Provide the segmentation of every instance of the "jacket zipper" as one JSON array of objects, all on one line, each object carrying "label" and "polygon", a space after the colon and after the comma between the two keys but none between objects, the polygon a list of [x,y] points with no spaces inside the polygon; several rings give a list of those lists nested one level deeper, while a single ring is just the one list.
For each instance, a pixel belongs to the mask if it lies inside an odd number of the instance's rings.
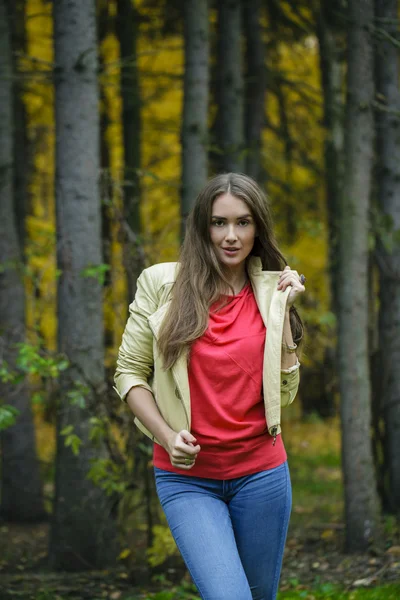
[{"label": "jacket zipper", "polygon": [[271,445],[275,446],[276,442],[277,434],[277,430],[278,430],[277,426],[274,426],[271,430],[271,434],[273,437],[273,444]]}]

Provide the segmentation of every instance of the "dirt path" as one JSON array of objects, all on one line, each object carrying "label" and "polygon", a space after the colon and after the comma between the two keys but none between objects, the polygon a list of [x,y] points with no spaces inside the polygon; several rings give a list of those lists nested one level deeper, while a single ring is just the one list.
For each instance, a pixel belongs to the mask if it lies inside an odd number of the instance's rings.
[{"label": "dirt path", "polygon": [[[146,597],[142,590],[155,586],[149,586],[147,569],[143,566],[132,569],[125,563],[118,569],[103,571],[93,571],[82,573],[53,573],[46,570],[46,559],[49,524],[20,526],[3,523],[0,528],[0,600],[22,599],[27,600],[55,600],[59,598],[71,600],[91,600],[98,598],[117,600],[128,593],[132,598],[135,593],[138,599]],[[349,590],[360,586],[371,587],[381,584],[398,582],[400,599],[400,545],[394,545],[380,555],[344,555],[341,551],[343,531],[337,524],[329,528],[320,527],[303,531],[291,531],[287,544],[281,581],[281,590],[294,588],[301,589],[323,584],[338,584]]]}]

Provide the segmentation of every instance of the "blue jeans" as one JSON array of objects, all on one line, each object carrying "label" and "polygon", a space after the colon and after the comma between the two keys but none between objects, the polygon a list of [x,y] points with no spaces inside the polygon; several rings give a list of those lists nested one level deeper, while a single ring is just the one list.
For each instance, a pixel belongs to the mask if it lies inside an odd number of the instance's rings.
[{"label": "blue jeans", "polygon": [[286,462],[278,467],[246,476],[225,480],[209,479],[178,474],[155,468],[155,476],[157,492],[174,539],[203,600],[274,600],[277,593],[292,501],[290,476],[288,466]]}]

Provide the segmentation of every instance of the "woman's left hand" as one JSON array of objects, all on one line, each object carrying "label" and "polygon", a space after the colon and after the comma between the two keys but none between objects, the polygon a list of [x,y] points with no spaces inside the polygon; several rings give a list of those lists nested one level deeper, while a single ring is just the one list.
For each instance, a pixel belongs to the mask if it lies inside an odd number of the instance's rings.
[{"label": "woman's left hand", "polygon": [[281,273],[278,283],[277,287],[283,291],[284,291],[289,284],[292,288],[289,294],[287,302],[287,309],[294,303],[297,298],[299,293],[303,293],[305,291],[305,287],[300,281],[300,276],[296,270],[292,270],[287,265]]}]

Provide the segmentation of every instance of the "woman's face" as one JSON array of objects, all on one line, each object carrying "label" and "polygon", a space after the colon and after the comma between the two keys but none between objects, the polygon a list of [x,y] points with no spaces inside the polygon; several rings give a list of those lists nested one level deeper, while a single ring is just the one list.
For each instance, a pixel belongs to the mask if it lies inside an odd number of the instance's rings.
[{"label": "woman's face", "polygon": [[250,253],[253,247],[256,234],[256,228],[254,219],[250,209],[245,202],[233,196],[229,193],[225,193],[215,199],[212,209],[212,214],[210,228],[211,240],[219,260],[227,267],[235,269],[240,268],[244,265],[245,260]]}]

